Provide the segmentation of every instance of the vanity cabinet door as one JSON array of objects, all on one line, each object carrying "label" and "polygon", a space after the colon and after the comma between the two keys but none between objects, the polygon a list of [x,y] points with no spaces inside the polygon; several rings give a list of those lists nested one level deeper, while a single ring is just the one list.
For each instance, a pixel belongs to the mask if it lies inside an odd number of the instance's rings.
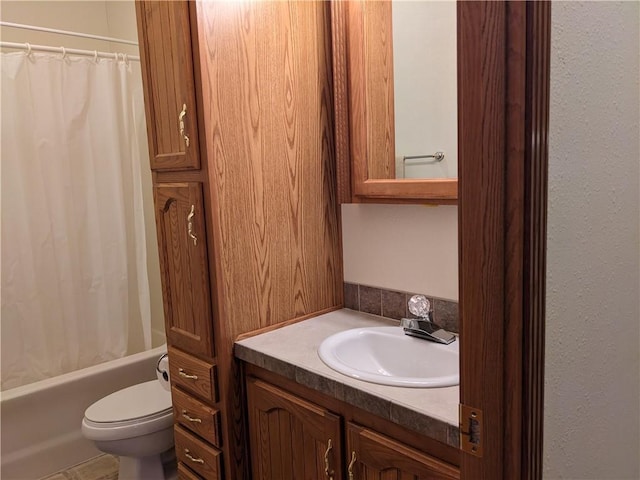
[{"label": "vanity cabinet door", "polygon": [[163,294],[166,336],[170,345],[178,347],[188,352],[213,357],[213,333],[211,311],[206,238],[203,205],[202,185],[197,182],[157,184],[154,188],[161,275]]},{"label": "vanity cabinet door", "polygon": [[341,418],[327,410],[255,378],[249,378],[247,382],[247,391],[252,469],[252,480],[321,480],[342,480],[341,449]]},{"label": "vanity cabinet door", "polygon": [[188,1],[136,1],[136,6],[143,81],[151,166],[152,170],[166,171],[198,169],[200,165],[198,146],[195,85],[191,43],[191,33]]},{"label": "vanity cabinet door", "polygon": [[350,480],[448,480],[460,478],[459,469],[444,462],[371,430],[364,428],[352,423],[348,423],[347,432],[347,468]]}]

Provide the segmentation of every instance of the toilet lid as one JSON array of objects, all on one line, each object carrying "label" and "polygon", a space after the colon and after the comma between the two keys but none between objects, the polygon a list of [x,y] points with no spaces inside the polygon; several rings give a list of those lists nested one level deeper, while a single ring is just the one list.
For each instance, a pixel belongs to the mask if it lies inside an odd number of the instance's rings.
[{"label": "toilet lid", "polygon": [[119,390],[105,397],[91,405],[85,412],[85,417],[92,422],[105,423],[122,422],[156,415],[172,409],[170,392],[166,391],[157,379]]}]

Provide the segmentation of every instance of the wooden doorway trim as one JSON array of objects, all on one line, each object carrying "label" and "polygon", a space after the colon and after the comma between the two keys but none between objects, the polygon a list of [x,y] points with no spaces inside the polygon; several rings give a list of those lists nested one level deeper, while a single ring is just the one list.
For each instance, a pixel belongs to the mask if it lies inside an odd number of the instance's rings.
[{"label": "wooden doorway trim", "polygon": [[550,2],[492,2],[458,2],[459,196],[459,252],[461,339],[461,403],[482,411],[482,458],[468,453],[462,453],[461,474],[463,479],[540,479],[542,475],[542,448],[546,242],[547,143],[549,98]]}]

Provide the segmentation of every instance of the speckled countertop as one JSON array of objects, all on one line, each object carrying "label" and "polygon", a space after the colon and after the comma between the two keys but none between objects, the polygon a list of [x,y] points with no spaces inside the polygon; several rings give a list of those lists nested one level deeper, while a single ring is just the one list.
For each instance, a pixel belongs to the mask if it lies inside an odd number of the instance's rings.
[{"label": "speckled countertop", "polygon": [[395,325],[399,324],[392,320],[347,309],[342,309],[319,316],[236,342],[235,347],[235,356],[244,361],[286,377],[300,384],[394,422],[407,428],[457,448],[459,444],[458,413],[459,387],[433,388],[409,388],[378,385],[350,378],[327,367],[318,356],[317,349],[323,340],[334,333],[354,328]]}]

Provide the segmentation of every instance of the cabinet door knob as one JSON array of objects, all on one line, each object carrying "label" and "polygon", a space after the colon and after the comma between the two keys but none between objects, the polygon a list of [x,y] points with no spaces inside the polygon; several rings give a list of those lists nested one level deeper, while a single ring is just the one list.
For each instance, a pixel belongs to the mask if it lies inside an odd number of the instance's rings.
[{"label": "cabinet door knob", "polygon": [[354,466],[356,462],[356,452],[352,450],[352,455],[351,460],[348,466],[348,480],[354,480],[355,478],[353,470]]},{"label": "cabinet door knob", "polygon": [[195,380],[199,379],[197,375],[191,375],[187,373],[181,368],[180,367],[178,372],[181,377],[189,379]]},{"label": "cabinet door knob", "polygon": [[333,447],[332,443],[332,439],[328,440],[327,448],[324,455],[325,473],[325,474],[329,480],[333,480],[333,476],[334,472],[330,467],[329,462],[329,456],[331,451]]},{"label": "cabinet door knob", "polygon": [[194,206],[192,203],[190,212],[187,217],[188,234],[191,239],[193,239],[194,245],[197,245],[197,236],[194,234],[193,229],[193,218],[195,214],[195,204]]},{"label": "cabinet door knob", "polygon": [[183,106],[182,110],[179,115],[178,121],[179,125],[179,132],[185,143],[186,147],[189,147],[189,142],[190,144],[189,138],[185,133],[185,124],[184,119],[186,115],[186,111],[187,107],[184,103]]},{"label": "cabinet door knob", "polygon": [[202,458],[198,458],[191,455],[190,450],[185,448],[184,451],[185,455],[190,461],[194,463],[203,464],[205,463],[203,459]]}]

